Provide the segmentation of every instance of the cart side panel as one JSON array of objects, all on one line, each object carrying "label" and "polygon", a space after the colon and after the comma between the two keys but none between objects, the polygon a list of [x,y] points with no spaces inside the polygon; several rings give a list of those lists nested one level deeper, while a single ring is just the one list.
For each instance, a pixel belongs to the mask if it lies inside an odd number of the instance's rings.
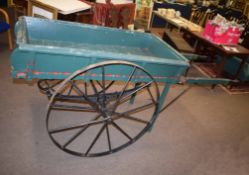
[{"label": "cart side panel", "polygon": [[[143,67],[160,82],[176,81],[179,77],[186,70],[189,65],[186,59],[169,46],[159,39],[152,35],[144,33],[133,32],[96,26],[85,25],[74,23],[26,17],[22,17],[16,25],[16,29],[17,47],[13,53],[11,60],[13,77],[31,79],[35,78],[44,79],[64,79],[75,71],[87,66],[93,64],[108,60],[121,60],[135,63]],[[116,69],[110,68],[109,75],[117,75],[108,77],[108,79],[115,79],[124,80],[126,75],[130,73],[129,70],[122,70],[122,66]],[[140,80],[147,81],[147,78],[142,74],[132,81],[138,81]],[[98,79],[96,76],[91,79]],[[86,76],[81,76],[85,78]]]},{"label": "cart side panel", "polygon": [[158,82],[163,82],[174,83],[174,84],[179,82],[180,77],[186,72],[187,68],[187,66],[172,65],[154,64],[145,64],[147,65],[143,65],[146,71],[147,70],[153,77]]},{"label": "cart side panel", "polygon": [[[31,45],[56,46],[60,47],[77,48],[77,49],[86,48],[90,50],[100,50],[108,52],[116,52],[122,53],[143,55],[152,56],[165,59],[174,60],[187,61],[184,57],[178,54],[177,52],[164,42],[158,38],[152,35],[147,33],[135,32],[129,31],[90,25],[67,22],[58,21],[41,19],[28,17],[24,17],[19,19],[19,21],[16,26],[16,32],[17,38],[22,38],[16,41],[21,45],[24,41]],[[18,37],[19,35],[22,37]]]},{"label": "cart side panel", "polygon": [[[21,52],[17,49],[16,49],[12,52],[11,59],[11,71],[12,77],[17,78],[23,78],[30,79],[31,77],[33,67],[34,63],[34,52],[24,51]],[[29,76],[30,78],[28,78]]]},{"label": "cart side panel", "polygon": [[86,66],[91,63],[94,59],[93,59],[89,57],[85,57],[81,56],[80,59],[78,57],[67,55],[61,55],[50,53],[45,53],[25,51],[21,50],[17,48],[12,54],[11,57],[11,65],[12,77],[17,78],[23,78],[29,80],[36,78],[41,79],[63,79],[73,72]]},{"label": "cart side panel", "polygon": [[[64,79],[77,70],[85,68],[89,65],[104,61],[111,60],[107,58],[101,58],[78,56],[72,55],[58,54],[39,52],[29,52],[17,49],[13,53],[11,58],[12,72],[12,76],[15,78],[24,78],[30,80],[35,78],[40,79]],[[155,63],[150,63],[142,61],[131,61],[134,63],[145,68],[158,82],[177,82],[179,78],[182,74],[187,68],[186,66],[172,65],[161,64]],[[108,80],[126,80],[128,75],[131,73],[132,69],[128,69],[124,70],[123,66],[110,66],[110,69],[108,68],[105,73]],[[86,75],[80,77],[85,80],[92,79],[101,79],[101,70],[97,70],[97,72],[92,72],[91,75]],[[149,77],[144,76],[143,72],[135,75],[132,81],[148,81]]]},{"label": "cart side panel", "polygon": [[163,58],[171,60],[182,61],[188,62],[189,60],[186,58],[172,47],[168,44],[162,40],[158,38],[154,37],[156,38],[152,38],[149,42],[149,45],[147,47],[151,49],[149,50],[153,53],[151,54],[157,56],[155,57]]},{"label": "cart side panel", "polygon": [[73,23],[69,22],[56,21],[26,17],[21,20],[25,21],[28,32],[28,36],[30,41],[35,40],[42,40],[61,41],[66,42],[83,43],[94,44],[111,45],[134,46],[142,46],[146,38],[143,33],[133,33],[128,31],[124,32],[121,30],[116,29],[84,24]]}]

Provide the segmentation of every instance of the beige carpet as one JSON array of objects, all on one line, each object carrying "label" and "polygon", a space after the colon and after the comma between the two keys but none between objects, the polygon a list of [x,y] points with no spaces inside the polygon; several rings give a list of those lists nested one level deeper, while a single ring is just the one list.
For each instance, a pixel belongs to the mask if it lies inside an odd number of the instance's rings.
[{"label": "beige carpet", "polygon": [[[148,133],[135,143],[123,150],[112,155],[96,158],[81,158],[69,155],[63,152],[53,145],[46,132],[45,125],[45,109],[48,102],[46,97],[40,93],[35,84],[28,84],[24,81],[16,81],[11,78],[10,73],[10,54],[4,39],[5,35],[0,35],[0,138],[1,142],[0,147],[0,175],[45,175],[77,175],[81,174],[88,175],[183,175],[249,175],[249,119],[248,115],[249,111],[249,95],[230,96],[225,93],[220,88],[216,88],[213,92],[209,87],[203,87],[195,86],[172,106],[161,113],[152,131]],[[186,86],[173,86],[170,91],[167,100],[174,98]]]}]

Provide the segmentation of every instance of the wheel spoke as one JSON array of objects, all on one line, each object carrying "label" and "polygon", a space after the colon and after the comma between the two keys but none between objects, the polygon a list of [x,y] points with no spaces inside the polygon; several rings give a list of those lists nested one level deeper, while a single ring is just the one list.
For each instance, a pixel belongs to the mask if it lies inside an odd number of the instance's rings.
[{"label": "wheel spoke", "polygon": [[[90,125],[88,125],[84,127],[71,137],[62,147],[65,148],[71,143],[79,136],[85,131],[89,128]],[[96,120],[102,115],[97,115],[92,121]]]},{"label": "wheel spoke", "polygon": [[[105,90],[106,90],[111,87],[114,83],[116,81],[111,81],[110,83],[105,86]],[[97,84],[103,89],[103,85],[97,80],[96,79]],[[102,92],[101,90],[100,93]]]},{"label": "wheel spoke", "polygon": [[103,93],[105,96],[105,70],[103,66],[101,67],[102,71],[102,85]]},{"label": "wheel spoke", "polygon": [[62,105],[54,104],[50,106],[52,108],[50,109],[64,110],[68,110],[81,111],[92,112],[96,112],[96,109],[89,107],[76,106],[70,105]]},{"label": "wheel spoke", "polygon": [[132,120],[138,122],[145,124],[148,124],[150,122],[142,119],[141,119],[128,115],[124,113],[119,113],[115,112],[115,114],[119,116],[119,118],[123,118]]},{"label": "wheel spoke", "polygon": [[105,109],[106,105],[106,103],[105,105],[106,101],[106,95],[105,90],[106,92],[105,85],[105,70],[103,66],[101,67],[102,71],[102,84],[103,88],[102,86],[103,98],[103,104],[102,104]]},{"label": "wheel spoke", "polygon": [[108,123],[106,123],[106,131],[108,143],[109,151],[111,151],[112,150],[110,136]]},{"label": "wheel spoke", "polygon": [[[67,95],[71,95],[72,89],[73,89],[73,85],[71,84]],[[73,81],[74,83],[74,80]],[[70,82],[71,82],[71,81],[70,80]]]},{"label": "wheel spoke", "polygon": [[94,80],[90,80],[90,83],[93,89],[95,94],[97,97],[96,101],[98,104],[100,96],[100,92],[98,92],[98,91],[93,81]]},{"label": "wheel spoke", "polygon": [[93,89],[95,94],[99,95],[99,93],[95,85],[94,84],[93,80],[90,80],[90,83]]},{"label": "wheel spoke", "polygon": [[142,86],[137,89],[124,97],[122,97],[124,98],[120,100],[120,104],[121,103],[126,100],[128,100],[126,99],[132,96],[132,95],[136,93],[140,90],[141,90],[146,87],[150,85],[153,81],[151,81]]},{"label": "wheel spoke", "polygon": [[125,85],[122,90],[115,104],[114,103],[113,112],[114,112],[119,104],[119,102],[120,102],[123,95],[129,83],[132,78],[132,77],[134,74],[137,68],[135,65],[128,79],[125,84]]},{"label": "wheel spoke", "polygon": [[106,85],[106,90],[112,86],[115,82],[116,81],[111,81],[110,83]]},{"label": "wheel spoke", "polygon": [[129,110],[121,114],[125,114],[125,115],[133,113],[139,112],[148,108],[155,105],[153,104],[155,103],[150,103],[143,105]]},{"label": "wheel spoke", "polygon": [[106,122],[101,128],[96,136],[87,150],[85,154],[85,155],[89,155],[88,154],[91,150],[92,148],[95,144],[98,139],[102,133],[105,127],[106,127]]},{"label": "wheel spoke", "polygon": [[86,96],[88,94],[87,91],[87,84],[88,83],[84,82],[85,92]]},{"label": "wheel spoke", "polygon": [[132,139],[122,128],[113,121],[111,121],[111,122],[116,129],[118,130],[130,140],[132,140]]},{"label": "wheel spoke", "polygon": [[84,94],[76,84],[74,80],[71,80],[69,81],[71,85],[72,90],[73,89],[75,89],[78,94],[78,95],[82,95],[84,97],[86,96]]},{"label": "wheel spoke", "polygon": [[74,130],[75,129],[84,127],[89,125],[93,125],[102,123],[107,120],[109,119],[107,118],[102,120],[96,121],[94,121],[84,122],[80,124],[74,125],[65,126],[58,128],[47,131],[51,134],[53,134],[66,131],[70,130]]},{"label": "wheel spoke", "polygon": [[147,90],[154,104],[156,104],[156,102],[149,88],[150,87],[146,87]]},{"label": "wheel spoke", "polygon": [[97,80],[95,80],[98,85],[103,89],[103,85]]},{"label": "wheel spoke", "polygon": [[73,85],[78,93],[80,93],[81,96],[87,101],[88,101],[88,103],[98,111],[101,113],[102,112],[97,105],[86,96],[78,87],[73,84]]}]

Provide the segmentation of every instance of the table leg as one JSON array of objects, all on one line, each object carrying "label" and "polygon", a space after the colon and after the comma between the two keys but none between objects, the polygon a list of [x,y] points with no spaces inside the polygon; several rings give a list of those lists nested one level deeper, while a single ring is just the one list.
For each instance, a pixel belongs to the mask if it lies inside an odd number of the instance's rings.
[{"label": "table leg", "polygon": [[244,57],[243,59],[242,57],[242,61],[241,64],[240,64],[238,69],[234,77],[232,78],[235,79],[239,79],[239,77],[240,73],[246,62],[247,58],[248,57]]},{"label": "table leg", "polygon": [[165,28],[168,29],[169,28],[169,24],[166,20],[165,23],[166,21]]},{"label": "table leg", "polygon": [[218,64],[217,69],[217,73],[216,77],[221,77],[222,73],[223,73],[225,64],[227,57],[227,55],[223,55],[221,62]]},{"label": "table leg", "polygon": [[196,51],[197,49],[198,43],[198,39],[197,41],[196,39],[193,46]]},{"label": "table leg", "polygon": [[[225,62],[226,62],[228,56],[227,55],[223,57],[219,65],[218,64],[217,76],[221,77],[219,76],[221,76],[223,71],[224,71]],[[240,64],[238,69],[237,69],[236,73],[233,77],[233,79],[239,79],[239,75],[246,62],[246,58],[243,58],[241,64]]]},{"label": "table leg", "polygon": [[153,26],[154,17],[154,15],[155,17],[154,12],[152,12],[152,15],[150,23],[150,28],[154,27]]}]

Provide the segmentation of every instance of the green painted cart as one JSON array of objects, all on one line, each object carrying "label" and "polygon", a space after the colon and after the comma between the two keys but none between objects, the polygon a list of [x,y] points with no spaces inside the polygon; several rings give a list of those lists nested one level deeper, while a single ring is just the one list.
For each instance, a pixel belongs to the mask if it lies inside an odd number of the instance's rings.
[{"label": "green painted cart", "polygon": [[[17,23],[15,29],[17,48],[12,52],[11,61],[12,77],[30,80],[37,79],[39,89],[48,96],[49,100],[47,111],[46,126],[49,135],[54,144],[64,151],[71,154],[85,157],[106,155],[120,150],[130,145],[140,138],[143,134],[151,129],[161,109],[170,86],[180,82],[181,77],[189,67],[188,60],[161,40],[150,34],[135,32],[82,24],[25,17],[21,17]],[[200,83],[211,82],[201,79],[188,79],[188,83],[202,82]],[[159,90],[158,83],[163,84],[163,88]],[[225,79],[218,82],[227,82]]]}]

